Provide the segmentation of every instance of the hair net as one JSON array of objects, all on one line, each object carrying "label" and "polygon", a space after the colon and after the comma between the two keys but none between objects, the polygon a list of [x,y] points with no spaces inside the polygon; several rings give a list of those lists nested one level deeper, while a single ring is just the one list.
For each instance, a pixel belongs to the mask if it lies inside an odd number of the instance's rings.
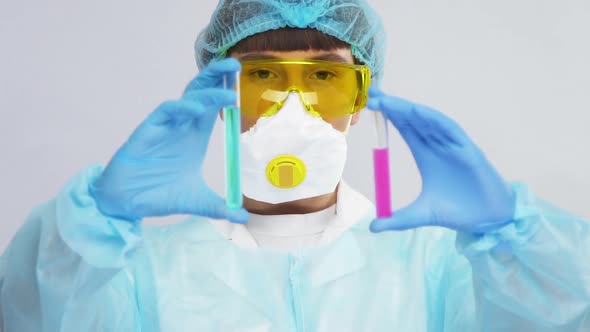
[{"label": "hair net", "polygon": [[202,68],[212,61],[225,57],[228,49],[244,38],[262,32],[286,27],[301,28],[312,28],[337,38],[351,45],[353,55],[371,68],[374,82],[379,82],[382,74],[385,46],[385,35],[380,18],[364,0],[221,0],[213,14],[210,23],[199,35],[195,43],[195,51],[198,68]]}]

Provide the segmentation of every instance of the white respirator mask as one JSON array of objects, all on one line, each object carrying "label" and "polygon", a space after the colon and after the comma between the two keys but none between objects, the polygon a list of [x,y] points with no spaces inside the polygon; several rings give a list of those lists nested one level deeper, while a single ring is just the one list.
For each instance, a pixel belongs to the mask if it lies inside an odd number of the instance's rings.
[{"label": "white respirator mask", "polygon": [[268,117],[261,117],[251,129],[241,134],[241,174],[243,194],[247,197],[259,201],[275,204],[319,196],[334,192],[343,174],[347,153],[346,134],[335,129],[328,123],[307,111],[297,92],[291,92],[278,113]]}]

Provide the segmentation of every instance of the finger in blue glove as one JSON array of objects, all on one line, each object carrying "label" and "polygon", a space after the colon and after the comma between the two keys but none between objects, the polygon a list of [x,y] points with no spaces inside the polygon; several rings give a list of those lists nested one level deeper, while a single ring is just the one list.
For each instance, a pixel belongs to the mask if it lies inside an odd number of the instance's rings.
[{"label": "finger in blue glove", "polygon": [[236,103],[236,93],[223,89],[223,76],[241,69],[239,62],[233,58],[210,64],[188,85],[181,99],[164,102],[149,115],[114,156],[102,174],[91,186],[90,191],[102,213],[112,216],[133,220],[151,216],[161,216],[177,214],[191,214],[214,218],[222,218],[238,223],[245,223],[250,215],[244,209],[234,210],[227,208],[224,200],[209,188],[202,176],[202,167],[213,127],[221,107]]},{"label": "finger in blue glove", "polygon": [[389,230],[402,230],[425,226],[440,226],[459,231],[480,234],[499,228],[512,221],[515,202],[515,198],[510,185],[506,183],[479,149],[460,126],[441,112],[394,96],[390,96],[375,88],[371,88],[368,104],[369,109],[383,112],[389,120],[397,129],[411,150],[422,179],[422,190],[417,199],[409,205],[395,212],[391,218],[375,220],[371,225],[371,231],[378,232]]}]

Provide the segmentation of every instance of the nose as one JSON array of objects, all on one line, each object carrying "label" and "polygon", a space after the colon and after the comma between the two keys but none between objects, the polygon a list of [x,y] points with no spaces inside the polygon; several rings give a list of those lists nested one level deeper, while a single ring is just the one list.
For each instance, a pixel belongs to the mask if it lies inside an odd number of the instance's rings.
[{"label": "nose", "polygon": [[320,115],[314,110],[313,105],[317,104],[318,98],[316,92],[306,92],[302,91],[299,87],[291,86],[284,94],[282,100],[277,101],[275,106],[279,112],[283,107],[288,98],[298,98],[299,102],[304,106],[307,112],[314,115]]}]

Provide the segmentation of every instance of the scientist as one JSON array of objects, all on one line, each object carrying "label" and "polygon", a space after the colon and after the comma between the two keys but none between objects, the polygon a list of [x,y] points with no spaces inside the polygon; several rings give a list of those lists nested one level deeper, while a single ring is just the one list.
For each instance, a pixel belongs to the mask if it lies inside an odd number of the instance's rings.
[{"label": "scientist", "polygon": [[[222,0],[195,45],[197,63],[201,70],[179,99],[164,102],[142,122],[105,167],[91,166],[74,177],[56,197],[33,211],[0,259],[0,330],[7,332],[154,331],[372,331],[590,331],[590,227],[586,222],[537,199],[524,184],[506,182],[462,129],[441,112],[388,94],[380,84],[385,60],[384,32],[378,15],[362,0]],[[346,135],[364,108],[382,112],[401,134],[411,150],[422,178],[422,191],[416,201],[387,219],[375,219],[375,206],[341,180],[346,158]],[[222,107],[238,102],[235,91],[223,89],[224,78],[240,70],[244,209],[228,210],[223,199],[207,186],[201,169],[213,126]],[[185,222],[166,226],[142,226],[143,217],[192,214]]]}]

